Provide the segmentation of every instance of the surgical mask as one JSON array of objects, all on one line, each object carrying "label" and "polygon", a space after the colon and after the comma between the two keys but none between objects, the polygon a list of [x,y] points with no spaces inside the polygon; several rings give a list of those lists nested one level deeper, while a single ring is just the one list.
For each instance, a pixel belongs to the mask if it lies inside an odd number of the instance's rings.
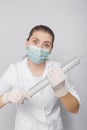
[{"label": "surgical mask", "polygon": [[50,51],[40,48],[33,46],[29,46],[27,49],[27,55],[32,62],[36,64],[38,64],[45,61],[50,53]]}]

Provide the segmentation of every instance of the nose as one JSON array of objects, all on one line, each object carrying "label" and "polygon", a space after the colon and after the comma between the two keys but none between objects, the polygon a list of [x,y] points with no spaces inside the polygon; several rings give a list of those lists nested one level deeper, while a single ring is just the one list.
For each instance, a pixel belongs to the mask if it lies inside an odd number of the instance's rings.
[{"label": "nose", "polygon": [[41,48],[43,47],[43,44],[41,43],[40,42],[38,47]]}]

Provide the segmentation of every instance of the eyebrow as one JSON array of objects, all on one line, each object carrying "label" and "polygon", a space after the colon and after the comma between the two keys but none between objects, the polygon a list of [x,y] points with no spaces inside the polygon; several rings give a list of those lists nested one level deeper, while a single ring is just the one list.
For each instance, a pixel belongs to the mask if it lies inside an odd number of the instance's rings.
[{"label": "eyebrow", "polygon": [[[37,39],[35,40],[41,41],[36,37],[32,37],[32,39]],[[42,41],[45,42],[50,42],[48,43],[53,44],[49,41]]]}]

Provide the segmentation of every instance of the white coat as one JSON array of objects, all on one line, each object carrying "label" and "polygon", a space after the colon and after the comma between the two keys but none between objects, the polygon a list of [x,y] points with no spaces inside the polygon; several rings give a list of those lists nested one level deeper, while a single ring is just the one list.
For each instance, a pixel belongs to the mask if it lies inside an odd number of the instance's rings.
[{"label": "white coat", "polygon": [[[55,94],[50,85],[48,85],[48,86],[39,92],[30,99],[25,101],[24,104],[18,104],[17,107],[17,111],[15,121],[15,130],[62,130],[63,127],[62,124],[60,113],[59,99],[55,96]],[[56,62],[49,60],[46,61],[46,65],[45,70],[42,76],[40,77],[34,77],[31,73],[28,67],[27,66],[27,58],[25,58],[25,59],[21,61],[14,65],[10,65],[10,66],[6,72],[5,72],[1,78],[1,79],[5,81],[12,87],[18,87],[18,86],[23,88],[28,91],[31,87],[45,77],[48,71],[49,71],[49,67],[53,64],[54,65],[58,65],[56,66],[60,67],[60,64]],[[72,94],[73,95],[79,100],[79,99],[78,95],[76,91],[73,87],[66,83],[69,90]],[[0,91],[4,90],[3,89],[2,83],[0,81]],[[6,85],[5,87],[6,91],[7,91]]]}]

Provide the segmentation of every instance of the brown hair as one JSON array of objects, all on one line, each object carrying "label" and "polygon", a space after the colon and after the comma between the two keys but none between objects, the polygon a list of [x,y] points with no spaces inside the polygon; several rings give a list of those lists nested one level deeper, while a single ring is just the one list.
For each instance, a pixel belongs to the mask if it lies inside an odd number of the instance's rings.
[{"label": "brown hair", "polygon": [[30,32],[28,38],[27,39],[28,41],[34,32],[35,31],[43,31],[49,33],[52,37],[52,45],[53,43],[55,38],[54,33],[48,26],[42,25],[38,25],[34,27],[33,27]]}]

